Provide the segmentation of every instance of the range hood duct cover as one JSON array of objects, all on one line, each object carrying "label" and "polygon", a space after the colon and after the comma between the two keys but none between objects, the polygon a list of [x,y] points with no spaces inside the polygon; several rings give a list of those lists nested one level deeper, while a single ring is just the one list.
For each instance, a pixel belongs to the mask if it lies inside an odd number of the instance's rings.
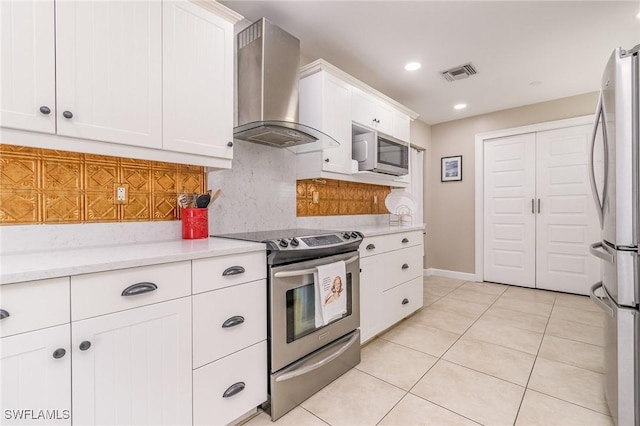
[{"label": "range hood duct cover", "polygon": [[238,125],[234,130],[234,139],[248,141],[276,147],[287,148],[314,142],[320,139],[330,139],[335,146],[340,145],[320,131],[298,123],[299,111],[299,78],[300,44],[299,40],[262,17],[237,35],[238,65]]}]

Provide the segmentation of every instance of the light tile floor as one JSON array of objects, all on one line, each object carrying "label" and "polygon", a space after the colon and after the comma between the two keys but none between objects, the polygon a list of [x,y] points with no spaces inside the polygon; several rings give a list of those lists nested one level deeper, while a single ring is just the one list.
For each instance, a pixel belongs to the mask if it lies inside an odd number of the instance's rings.
[{"label": "light tile floor", "polygon": [[[603,394],[603,313],[586,297],[496,284],[469,282],[439,277],[427,277],[424,283],[424,307],[414,314],[363,347],[361,363],[277,421],[278,425],[546,425],[613,425]],[[267,414],[262,412],[245,424],[252,426],[272,424]]]}]

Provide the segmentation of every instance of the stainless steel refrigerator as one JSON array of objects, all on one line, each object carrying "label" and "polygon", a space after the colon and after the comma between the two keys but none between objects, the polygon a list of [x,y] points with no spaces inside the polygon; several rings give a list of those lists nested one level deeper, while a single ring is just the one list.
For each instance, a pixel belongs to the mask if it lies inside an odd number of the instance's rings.
[{"label": "stainless steel refrigerator", "polygon": [[[591,253],[602,260],[602,281],[591,287],[591,297],[606,313],[605,337],[605,393],[611,414],[618,426],[640,425],[640,256],[640,148],[639,143],[640,121],[640,69],[639,60],[640,44],[629,50],[618,48],[612,53],[603,74],[601,91],[592,138],[590,170],[592,187],[601,223],[601,241],[591,245]],[[597,145],[604,155],[604,161],[600,164],[594,162],[594,152]]]}]

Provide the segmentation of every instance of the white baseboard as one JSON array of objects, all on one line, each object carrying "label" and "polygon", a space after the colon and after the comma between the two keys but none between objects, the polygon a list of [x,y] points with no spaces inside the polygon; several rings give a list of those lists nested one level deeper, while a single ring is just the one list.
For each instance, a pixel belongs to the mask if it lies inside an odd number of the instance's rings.
[{"label": "white baseboard", "polygon": [[429,268],[424,270],[424,276],[439,276],[449,278],[462,280],[469,281],[477,281],[475,274],[471,273],[467,273],[455,271],[445,270],[433,268]]}]

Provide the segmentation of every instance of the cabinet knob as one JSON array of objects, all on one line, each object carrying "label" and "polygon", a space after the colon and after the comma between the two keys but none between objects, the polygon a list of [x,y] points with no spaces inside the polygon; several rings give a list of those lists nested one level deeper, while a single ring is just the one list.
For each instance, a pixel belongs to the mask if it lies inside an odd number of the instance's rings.
[{"label": "cabinet knob", "polygon": [[366,250],[373,250],[377,247],[373,244],[369,244],[366,246]]},{"label": "cabinet knob", "polygon": [[228,143],[227,141],[227,146],[229,147],[233,147],[233,142],[229,141]]},{"label": "cabinet knob", "polygon": [[85,351],[89,349],[91,346],[91,342],[87,341],[84,341],[80,343],[79,348],[81,351]]},{"label": "cabinet knob", "polygon": [[244,390],[246,386],[244,382],[237,382],[229,387],[223,394],[223,398],[228,398]]},{"label": "cabinet knob", "polygon": [[39,110],[42,114],[47,115],[51,113],[51,109],[49,107],[45,106],[41,106],[39,109]]},{"label": "cabinet knob", "polygon": [[3,309],[0,309],[0,320],[4,319],[10,316],[9,312]]},{"label": "cabinet knob", "polygon": [[403,304],[401,305],[405,305],[409,303],[409,300],[406,298],[404,298],[401,303]]},{"label": "cabinet knob", "polygon": [[72,112],[68,111],[64,111],[62,115],[63,115],[64,118],[71,119],[73,116]]},{"label": "cabinet knob", "polygon": [[402,241],[402,243],[409,243],[409,240],[407,238],[403,238]]},{"label": "cabinet knob", "polygon": [[66,352],[66,350],[62,348],[59,348],[54,351],[52,356],[53,356],[54,359],[59,359],[65,356]]},{"label": "cabinet knob", "polygon": [[405,270],[409,268],[408,263],[407,265],[406,263],[402,265],[402,269]]},{"label": "cabinet knob", "polygon": [[327,157],[324,161],[328,163],[330,162],[330,159],[328,158]]}]

